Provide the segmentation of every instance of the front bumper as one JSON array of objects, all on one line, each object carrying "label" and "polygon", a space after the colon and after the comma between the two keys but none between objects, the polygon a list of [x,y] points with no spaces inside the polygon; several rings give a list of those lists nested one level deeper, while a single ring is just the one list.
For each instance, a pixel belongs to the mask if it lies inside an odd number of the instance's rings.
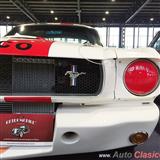
[{"label": "front bumper", "polygon": [[67,106],[69,105],[62,106],[57,109],[55,122],[54,139],[53,143],[46,144],[42,145],[38,145],[38,141],[36,144],[12,144],[5,147],[9,147],[6,151],[0,154],[0,159],[12,159],[43,156],[55,155],[68,154],[81,153],[98,151],[115,149],[122,147],[131,146],[132,144],[129,140],[129,136],[134,133],[139,131],[146,132],[151,135],[158,121],[159,117],[159,112],[158,108],[154,103],[144,104],[136,102],[129,102],[117,102],[108,104],[101,106]]}]

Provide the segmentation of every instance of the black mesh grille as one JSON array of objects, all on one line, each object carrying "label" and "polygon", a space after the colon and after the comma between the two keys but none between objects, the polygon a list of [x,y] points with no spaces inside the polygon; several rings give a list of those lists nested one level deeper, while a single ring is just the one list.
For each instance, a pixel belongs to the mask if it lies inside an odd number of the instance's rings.
[{"label": "black mesh grille", "polygon": [[12,61],[11,57],[6,57],[2,56],[1,58],[0,56],[0,91],[1,95],[2,93],[4,94],[13,92],[12,91],[12,63],[11,59]]},{"label": "black mesh grille", "polygon": [[0,103],[0,113],[44,113],[42,114],[54,113],[55,111],[55,104],[49,103]]},{"label": "black mesh grille", "polygon": [[[101,88],[102,84],[102,66],[88,62],[89,61],[78,59],[61,59],[57,58],[53,59],[54,58],[26,57],[15,57],[7,56],[9,57],[1,56],[0,59],[0,95],[8,94],[17,95],[21,94],[26,95],[65,95],[94,95],[98,94]],[[71,87],[70,83],[71,79],[68,75],[64,75],[67,71],[71,71],[71,66],[76,65],[78,73],[84,72],[85,74],[79,76],[76,80],[76,85]],[[101,61],[94,61],[99,63]]]},{"label": "black mesh grille", "polygon": [[42,113],[44,114],[47,113],[45,114],[50,113],[54,113],[55,109],[54,104],[46,103],[14,103],[13,106],[13,113]]},{"label": "black mesh grille", "polygon": [[0,103],[0,113],[12,113],[12,104],[10,103]]},{"label": "black mesh grille", "polygon": [[[73,94],[71,93],[78,94],[97,94],[99,91],[101,87],[102,82],[102,71],[100,65],[95,64],[88,62],[85,60],[60,60],[59,59],[58,64],[56,67],[55,73],[56,77],[55,82],[56,86],[55,87],[55,91],[56,93],[65,94]],[[70,79],[69,75],[64,76],[66,72],[71,70],[71,67],[72,65],[76,65],[77,66],[77,70],[80,74],[82,72],[86,73],[84,75],[80,75],[76,80],[76,86],[71,86],[70,83],[71,79]],[[95,61],[98,63],[101,63],[97,61]]]},{"label": "black mesh grille", "polygon": [[15,76],[13,83],[13,92],[17,93],[21,92],[22,93],[51,93],[53,92],[54,84],[54,66],[51,64],[42,64],[24,63],[16,63],[14,66],[14,78]]}]

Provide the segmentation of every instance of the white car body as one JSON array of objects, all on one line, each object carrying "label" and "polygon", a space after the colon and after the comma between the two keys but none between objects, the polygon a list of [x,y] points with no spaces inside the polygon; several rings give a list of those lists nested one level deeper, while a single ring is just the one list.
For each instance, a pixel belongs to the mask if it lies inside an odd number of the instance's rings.
[{"label": "white car body", "polygon": [[[148,133],[149,137],[151,135],[159,119],[159,109],[153,101],[160,93],[160,86],[152,93],[146,96],[136,96],[130,93],[125,87],[123,81],[123,76],[125,68],[133,61],[137,59],[146,59],[150,60],[160,67],[160,54],[151,48],[133,49],[127,49],[107,48],[96,45],[87,46],[87,45],[58,42],[54,42],[50,47],[48,53],[48,57],[68,58],[79,59],[85,59],[92,62],[91,60],[101,60],[103,67],[103,83],[101,92],[96,96],[50,96],[53,103],[64,103],[57,108],[54,128],[53,141],[49,142],[26,142],[0,141],[0,148],[7,148],[5,151],[0,153],[0,159],[20,159],[34,157],[57,155],[81,153],[115,149],[135,145],[130,142],[129,138],[133,133],[140,132]],[[0,101],[5,103],[5,95],[0,97]],[[67,138],[66,132],[71,133]]]}]

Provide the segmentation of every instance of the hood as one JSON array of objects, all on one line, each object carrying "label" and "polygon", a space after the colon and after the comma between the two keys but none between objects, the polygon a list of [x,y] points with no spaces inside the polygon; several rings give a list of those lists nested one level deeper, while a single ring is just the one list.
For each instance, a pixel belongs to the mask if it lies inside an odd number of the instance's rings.
[{"label": "hood", "polygon": [[147,58],[154,59],[160,59],[160,55],[155,49],[151,48],[147,47],[149,48],[141,48],[129,49],[125,49],[123,48],[115,49],[117,58],[120,59],[124,59],[128,58],[132,59],[136,58],[140,58],[149,59]]},{"label": "hood", "polygon": [[81,44],[66,43],[62,42],[58,42],[46,40],[42,38],[22,38],[9,37],[1,39],[0,44],[0,55],[4,55],[23,56],[27,56],[46,57],[50,57],[69,58],[90,59],[102,60],[105,59],[111,59],[116,58],[116,55],[114,49],[107,49],[107,50],[100,46],[91,45],[89,46]]},{"label": "hood", "polygon": [[1,39],[0,44],[0,55],[5,55],[22,56],[42,56],[47,57],[48,55],[49,48],[50,48],[53,42],[45,40],[41,38],[42,39],[35,38],[31,39],[27,39],[21,38],[23,39],[11,38],[7,38]]},{"label": "hood", "polygon": [[87,59],[99,60],[112,59],[119,58],[117,59],[138,58],[149,58],[160,59],[160,55],[155,49],[149,48],[129,49],[106,48],[96,45],[88,45],[69,43],[52,41],[46,40],[42,38],[32,37],[33,38],[29,37],[22,38],[24,37],[18,38],[12,37],[8,37],[0,40],[0,55],[4,55],[23,56],[29,56],[34,57],[32,56],[41,57],[49,57],[66,58]]}]

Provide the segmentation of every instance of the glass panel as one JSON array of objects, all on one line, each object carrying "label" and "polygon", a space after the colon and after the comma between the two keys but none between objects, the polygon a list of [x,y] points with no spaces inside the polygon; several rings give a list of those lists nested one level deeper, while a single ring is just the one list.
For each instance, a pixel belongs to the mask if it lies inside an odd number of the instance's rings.
[{"label": "glass panel", "polygon": [[2,37],[6,34],[7,30],[6,32],[6,26],[0,26],[0,37]]},{"label": "glass panel", "polygon": [[95,28],[97,31],[100,37],[101,43],[104,45],[102,46],[106,46],[106,27],[95,27]]},{"label": "glass panel", "polygon": [[149,29],[149,35],[148,39],[149,45],[152,40],[154,36],[154,29],[155,28],[151,27]]},{"label": "glass panel", "polygon": [[125,48],[133,48],[133,28],[131,27],[126,27],[125,32]]},{"label": "glass panel", "polygon": [[160,32],[160,27],[155,27],[154,30],[154,37],[156,35],[159,30]]},{"label": "glass panel", "polygon": [[160,51],[160,36],[159,38],[154,45],[154,47],[159,53]]},{"label": "glass panel", "polygon": [[135,40],[134,44],[135,48],[138,48],[139,46],[139,28],[137,27],[135,27]]},{"label": "glass panel", "polygon": [[119,27],[110,27],[109,30],[109,39],[108,37],[109,43],[109,47],[116,47],[116,49],[119,45]]},{"label": "glass panel", "polygon": [[8,33],[12,28],[12,26],[6,26],[6,29]]},{"label": "glass panel", "polygon": [[147,45],[147,28],[145,27],[146,28],[143,27],[141,28],[139,28],[139,47],[146,47]]}]

